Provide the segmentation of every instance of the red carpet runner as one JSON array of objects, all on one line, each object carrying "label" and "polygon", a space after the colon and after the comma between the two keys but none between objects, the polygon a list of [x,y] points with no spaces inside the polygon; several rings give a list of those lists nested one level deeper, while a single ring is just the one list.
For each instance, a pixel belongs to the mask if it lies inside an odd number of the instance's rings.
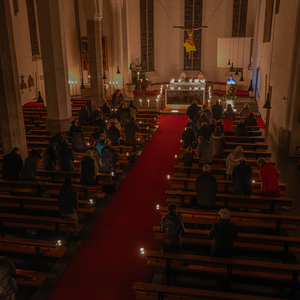
[{"label": "red carpet runner", "polygon": [[135,281],[151,282],[153,270],[146,265],[146,260],[138,253],[141,247],[148,249],[156,250],[160,249],[160,244],[154,240],[152,229],[153,225],[159,225],[160,215],[156,208],[156,204],[165,205],[165,190],[171,187],[166,178],[168,174],[173,174],[175,162],[174,154],[179,154],[181,135],[187,120],[185,116],[164,116],[159,119],[161,124],[130,171],[107,207],[87,237],[47,298],[53,300],[79,299],[120,300],[134,299],[134,293],[132,287]]}]

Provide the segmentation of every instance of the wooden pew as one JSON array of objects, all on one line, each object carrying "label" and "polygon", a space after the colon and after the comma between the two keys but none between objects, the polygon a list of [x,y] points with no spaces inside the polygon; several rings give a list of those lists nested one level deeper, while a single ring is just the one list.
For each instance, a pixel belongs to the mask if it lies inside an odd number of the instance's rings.
[{"label": "wooden pew", "polygon": [[133,289],[135,290],[136,298],[134,299],[141,300],[155,300],[159,299],[186,300],[197,300],[202,299],[209,300],[207,299],[216,300],[282,300],[282,299],[249,295],[210,290],[197,289],[187,288],[175,286],[170,286],[148,283],[134,282]]},{"label": "wooden pew", "polygon": [[27,270],[16,269],[16,274],[14,277],[17,284],[17,285],[31,287],[36,288],[40,287],[43,283],[47,276],[47,275],[39,273],[39,272]]},{"label": "wooden pew", "polygon": [[[269,213],[274,213],[275,208],[277,211],[281,205],[285,205],[289,209],[294,199],[283,197],[271,197],[251,195],[250,196],[230,194],[223,194],[219,193],[215,195],[216,201],[216,205],[220,206],[229,207],[239,207],[256,209],[269,210]],[[177,203],[183,206],[190,203],[190,199],[197,196],[196,192],[176,190],[166,190],[167,202],[170,203]]]},{"label": "wooden pew", "polygon": [[[242,233],[238,232],[238,238],[234,242],[234,248],[247,250],[254,251],[259,251],[275,253],[279,253],[282,257],[282,262],[284,263],[287,261],[289,254],[296,254],[300,253],[300,238],[290,237],[286,236],[270,235],[260,234],[246,233]],[[190,245],[211,247],[212,240],[208,238],[209,230],[193,229],[185,228],[185,233],[181,234],[182,243]],[[153,231],[155,239],[162,241],[163,239],[164,233],[160,232],[160,226],[153,226]]]},{"label": "wooden pew", "polygon": [[49,217],[26,215],[16,214],[0,213],[0,230],[2,234],[5,234],[5,228],[21,228],[30,229],[45,230],[56,231],[73,232],[78,233],[84,225],[78,225],[76,220],[68,218]]},{"label": "wooden pew", "polygon": [[[263,228],[272,229],[276,230],[276,234],[280,235],[281,229],[290,230],[297,230],[298,226],[300,223],[300,216],[281,214],[250,213],[246,212],[232,211],[230,221],[239,227],[258,228]],[[214,224],[220,220],[219,211],[210,210],[205,210],[182,208],[178,208],[177,211],[181,216],[184,223],[199,224]],[[168,208],[164,207],[160,209],[160,211],[162,217],[168,212]]]},{"label": "wooden pew", "polygon": [[0,236],[0,251],[2,252],[17,253],[29,255],[43,256],[52,257],[60,257],[64,254],[67,249],[67,247],[58,246],[57,241],[51,241],[22,238],[10,237]]},{"label": "wooden pew", "polygon": [[145,250],[144,254],[147,259],[147,265],[154,267],[166,269],[166,280],[167,284],[171,284],[171,275],[172,271],[189,272],[197,272],[205,274],[218,274],[227,275],[229,282],[229,286],[233,277],[245,277],[260,280],[260,284],[264,280],[268,281],[283,282],[285,286],[290,286],[294,291],[296,288],[299,280],[298,275],[300,271],[300,265],[268,262],[250,260],[246,260],[230,258],[224,258],[205,256],[185,254],[169,253],[165,252]]}]

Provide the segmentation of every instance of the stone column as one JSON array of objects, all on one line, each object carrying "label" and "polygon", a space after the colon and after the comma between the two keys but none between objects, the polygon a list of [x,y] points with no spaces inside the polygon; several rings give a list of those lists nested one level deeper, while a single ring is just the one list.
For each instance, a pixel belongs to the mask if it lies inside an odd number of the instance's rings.
[{"label": "stone column", "polygon": [[[123,8],[123,1],[121,0],[111,0],[112,16],[113,22],[113,56],[114,62],[113,66],[114,82],[118,81],[118,87],[123,89],[124,85],[123,79],[124,74],[123,65],[124,67],[123,50],[123,16],[122,12]],[[116,74],[118,65],[121,74]]]},{"label": "stone column", "polygon": [[89,53],[90,76],[91,90],[91,100],[94,101],[94,106],[102,106],[105,100],[104,92],[103,87],[104,89],[103,82],[103,69],[102,46],[102,32],[101,17],[97,17],[86,20],[87,28],[88,45]]},{"label": "stone column", "polygon": [[70,90],[68,82],[68,73],[66,47],[65,36],[64,11],[64,5],[63,0],[37,0],[37,8],[39,28],[41,47],[42,60],[44,73],[45,85],[45,90],[47,101],[47,113],[48,117],[47,122],[47,128],[51,135],[61,131],[67,131],[69,128],[72,115],[70,95]]},{"label": "stone column", "polygon": [[21,99],[16,56],[12,24],[10,4],[10,0],[2,0],[0,3],[0,108],[0,116],[1,138],[3,153],[6,154],[10,152],[14,147],[18,147],[20,149],[20,153],[23,159],[27,157],[28,155],[27,145]]}]

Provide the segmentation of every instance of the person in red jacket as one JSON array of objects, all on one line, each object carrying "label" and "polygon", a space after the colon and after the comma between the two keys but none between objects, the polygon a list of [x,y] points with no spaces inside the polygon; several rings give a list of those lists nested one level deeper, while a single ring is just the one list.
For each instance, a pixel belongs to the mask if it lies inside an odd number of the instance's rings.
[{"label": "person in red jacket", "polygon": [[277,169],[271,164],[266,162],[264,158],[260,158],[257,160],[257,164],[260,165],[260,173],[259,171],[261,182],[261,192],[263,196],[276,197],[280,197],[280,189],[278,181],[278,177],[279,177]]},{"label": "person in red jacket", "polygon": [[222,117],[223,123],[224,131],[232,131],[233,129],[233,120],[229,115],[227,111],[226,111],[223,113],[224,115],[223,119]]}]

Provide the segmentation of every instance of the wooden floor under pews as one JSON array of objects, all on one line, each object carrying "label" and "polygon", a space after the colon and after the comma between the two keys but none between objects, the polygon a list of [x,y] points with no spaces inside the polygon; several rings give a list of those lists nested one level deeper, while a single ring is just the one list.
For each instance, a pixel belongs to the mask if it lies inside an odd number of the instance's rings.
[{"label": "wooden floor under pews", "polygon": [[[98,185],[94,186],[80,185],[79,163],[85,154],[77,152],[77,162],[74,162],[75,172],[47,171],[41,169],[42,160],[39,164],[36,176],[37,181],[16,181],[2,180],[2,146],[0,149],[0,254],[10,257],[17,269],[16,279],[19,289],[17,299],[30,299],[36,289],[40,287],[49,274],[52,276],[52,268],[60,264],[63,260],[70,244],[81,244],[77,240],[78,235],[86,235],[99,216],[115,190],[117,185],[121,182],[131,166],[137,153],[141,152],[147,141],[158,127],[159,113],[155,111],[145,111],[139,113],[137,122],[142,131],[137,135],[137,147],[136,151],[130,146],[121,145],[112,147],[117,151],[119,158],[117,164],[117,169],[114,174],[98,173],[97,177]],[[47,115],[47,109],[24,108],[23,110],[28,146],[28,151],[38,148],[47,148],[51,137],[46,130],[45,123]],[[72,177],[75,189],[79,196],[79,203],[78,212],[79,222],[69,219],[60,217],[58,205],[58,193],[63,184],[66,177]],[[83,129],[88,139],[93,130],[94,126],[84,126]],[[79,109],[73,108],[73,117],[77,119]],[[70,142],[71,138],[67,137]]]},{"label": "wooden floor under pews", "polygon": [[[296,262],[300,249],[299,225],[300,221],[300,214],[293,214],[293,206],[300,206],[294,197],[284,196],[288,184],[285,172],[285,183],[280,180],[281,197],[261,197],[260,192],[259,168],[256,162],[258,157],[265,157],[267,161],[275,165],[274,158],[265,141],[266,134],[256,129],[248,137],[235,137],[231,132],[225,133],[226,147],[226,157],[236,146],[240,145],[245,149],[244,153],[247,163],[253,169],[253,192],[251,196],[233,195],[233,183],[228,179],[225,173],[225,159],[214,159],[211,169],[212,174],[217,177],[218,187],[218,193],[216,197],[216,209],[207,211],[191,208],[189,203],[191,198],[196,196],[195,189],[195,178],[201,174],[202,170],[198,165],[197,158],[192,167],[183,167],[182,155],[187,149],[178,149],[179,154],[175,156],[177,162],[174,166],[174,173],[167,176],[166,180],[170,181],[170,189],[166,190],[166,202],[164,207],[156,207],[162,218],[167,212],[167,205],[174,202],[187,230],[182,236],[183,248],[182,254],[166,253],[149,249],[141,249],[146,264],[156,269],[151,283],[135,282],[133,287],[136,294],[136,299],[187,299],[191,300],[198,299],[300,299],[299,280],[300,265]],[[222,207],[227,207],[231,212],[231,221],[237,226],[239,235],[238,239],[234,241],[234,253],[231,259],[219,258],[210,256],[210,249],[212,241],[208,237],[209,228],[219,220],[218,210]],[[160,232],[159,224],[153,224],[153,233],[156,240],[162,242],[164,234]]]}]

